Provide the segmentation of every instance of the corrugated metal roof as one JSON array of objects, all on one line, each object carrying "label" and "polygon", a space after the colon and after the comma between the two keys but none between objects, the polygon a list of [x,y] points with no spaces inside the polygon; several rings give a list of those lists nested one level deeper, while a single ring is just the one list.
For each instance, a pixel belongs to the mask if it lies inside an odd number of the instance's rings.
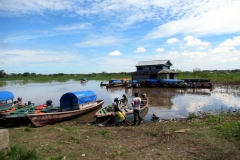
[{"label": "corrugated metal roof", "polygon": [[170,61],[168,60],[153,60],[151,61],[142,61],[138,62],[135,66],[145,66],[156,65],[160,65],[171,66],[172,65]]},{"label": "corrugated metal roof", "polygon": [[145,71],[141,72],[135,71],[137,72],[132,72],[132,74],[136,74],[141,75],[139,74],[143,75],[156,74],[160,74],[173,73],[177,74],[177,72],[169,70],[164,69],[166,70],[162,70],[158,72],[148,71],[150,72]]}]

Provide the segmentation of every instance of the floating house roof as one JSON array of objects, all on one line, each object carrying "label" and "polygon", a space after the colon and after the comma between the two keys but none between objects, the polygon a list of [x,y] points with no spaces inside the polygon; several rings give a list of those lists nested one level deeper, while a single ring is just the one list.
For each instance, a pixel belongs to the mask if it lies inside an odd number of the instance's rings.
[{"label": "floating house roof", "polygon": [[154,66],[159,65],[170,66],[173,64],[168,60],[153,60],[151,61],[142,61],[138,62],[135,66],[137,67],[138,66]]},{"label": "floating house roof", "polygon": [[160,74],[173,73],[177,74],[177,72],[167,69],[163,69],[163,70],[157,72],[155,71],[156,72],[152,71],[138,72],[139,71],[132,72],[132,74],[136,74],[140,75],[143,74],[141,75],[152,74]]}]

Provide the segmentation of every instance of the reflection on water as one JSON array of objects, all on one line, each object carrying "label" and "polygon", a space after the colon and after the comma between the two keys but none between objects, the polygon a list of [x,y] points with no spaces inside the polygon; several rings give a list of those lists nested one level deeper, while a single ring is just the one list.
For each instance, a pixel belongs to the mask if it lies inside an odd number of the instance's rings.
[{"label": "reflection on water", "polygon": [[[131,102],[135,92],[138,92],[139,94],[146,93],[149,98],[149,108],[146,114],[145,120],[150,120],[153,113],[162,119],[166,119],[186,117],[190,112],[207,111],[212,110],[218,110],[222,108],[227,108],[240,109],[240,88],[237,86],[216,86],[213,90],[207,89],[200,89],[162,88],[125,88],[123,87],[107,88],[104,86],[100,86],[101,81],[97,81],[91,80],[85,83],[80,83],[80,81],[73,81],[72,80],[65,82],[59,82],[37,83],[28,83],[21,81],[17,81],[5,82],[0,87],[0,91],[6,90],[12,92],[17,100],[17,97],[22,97],[24,103],[27,103],[27,101],[31,101],[36,104],[42,104],[51,99],[54,106],[59,106],[59,101],[62,95],[68,92],[72,92],[86,90],[90,90],[94,91],[97,95],[98,99],[104,99],[105,103],[104,103],[103,107],[113,102],[113,98],[117,97],[121,98],[124,93],[128,96]],[[92,113],[78,118],[78,121],[84,121],[93,118],[95,112],[93,111]]]}]

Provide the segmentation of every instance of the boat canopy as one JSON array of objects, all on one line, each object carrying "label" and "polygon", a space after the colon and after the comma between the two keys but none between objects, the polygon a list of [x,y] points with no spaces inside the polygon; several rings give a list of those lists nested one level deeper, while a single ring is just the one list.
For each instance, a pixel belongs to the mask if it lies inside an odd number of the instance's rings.
[{"label": "boat canopy", "polygon": [[159,81],[156,79],[148,79],[146,80],[152,83],[155,83]]},{"label": "boat canopy", "polygon": [[88,90],[86,91],[70,92],[63,94],[60,100],[60,106],[62,111],[66,111],[79,109],[79,105],[86,103],[88,103],[96,100],[97,98],[96,94],[92,91]]},{"label": "boat canopy", "polygon": [[82,78],[83,81],[86,81],[88,79],[86,78]]},{"label": "boat canopy", "polygon": [[9,99],[13,100],[14,96],[12,92],[6,91],[1,91],[0,94],[0,101],[11,100]]},{"label": "boat canopy", "polygon": [[162,82],[165,83],[178,83],[183,82],[183,80],[171,79],[163,79]]},{"label": "boat canopy", "polygon": [[110,82],[115,83],[122,83],[122,80],[113,80]]}]

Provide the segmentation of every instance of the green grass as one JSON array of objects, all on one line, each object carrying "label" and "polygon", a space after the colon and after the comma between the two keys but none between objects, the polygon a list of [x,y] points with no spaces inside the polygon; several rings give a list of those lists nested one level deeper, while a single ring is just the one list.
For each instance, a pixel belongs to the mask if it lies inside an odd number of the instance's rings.
[{"label": "green grass", "polygon": [[230,73],[222,72],[211,73],[209,72],[201,72],[195,71],[197,72],[180,72],[178,75],[178,79],[196,78],[197,79],[199,78],[210,79],[212,83],[229,84],[240,84],[240,73],[236,72],[228,72]]},{"label": "green grass", "polygon": [[11,149],[12,150],[7,152],[1,151],[0,154],[0,159],[3,160],[35,160],[39,157],[38,156],[35,149],[27,149],[19,145],[14,145],[10,147]]}]

